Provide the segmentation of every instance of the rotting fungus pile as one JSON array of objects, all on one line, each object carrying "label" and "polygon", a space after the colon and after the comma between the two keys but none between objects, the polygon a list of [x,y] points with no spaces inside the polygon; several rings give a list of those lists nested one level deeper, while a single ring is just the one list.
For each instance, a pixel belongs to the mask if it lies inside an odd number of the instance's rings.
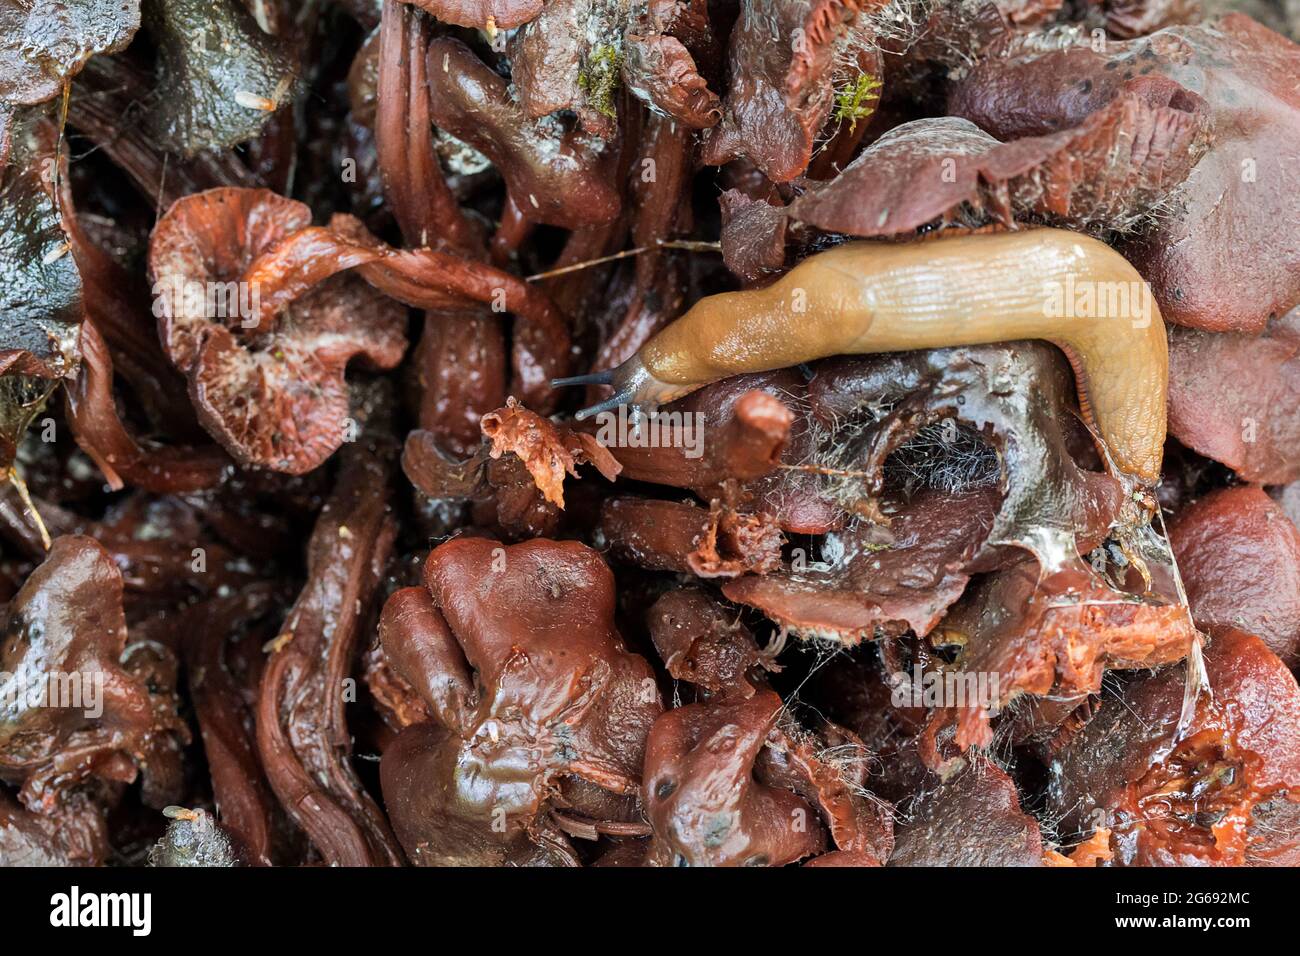
[{"label": "rotting fungus pile", "polygon": [[0,864],[573,866],[1298,865],[1300,861],[1300,290],[1300,4],[1287,0],[72,0],[52,5],[0,0],[0,856]]}]

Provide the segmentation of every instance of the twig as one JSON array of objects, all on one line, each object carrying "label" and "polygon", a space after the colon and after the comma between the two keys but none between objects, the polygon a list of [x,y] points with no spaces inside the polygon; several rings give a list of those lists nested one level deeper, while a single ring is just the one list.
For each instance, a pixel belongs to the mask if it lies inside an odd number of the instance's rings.
[{"label": "twig", "polygon": [[868,481],[874,477],[870,474],[860,470],[836,468],[814,464],[782,464],[777,465],[778,469],[794,471],[828,476],[852,478]]},{"label": "twig", "polygon": [[595,266],[641,254],[656,248],[672,249],[699,252],[721,252],[721,242],[682,240],[657,240],[655,246],[641,246],[532,275],[526,277],[525,281],[530,282],[539,281],[582,270]]},{"label": "twig", "polygon": [[39,533],[44,548],[47,552],[52,546],[51,538],[42,518],[30,497],[26,484],[14,466],[10,466],[4,473],[3,478],[9,482],[15,490],[24,509],[25,513],[31,517]]}]

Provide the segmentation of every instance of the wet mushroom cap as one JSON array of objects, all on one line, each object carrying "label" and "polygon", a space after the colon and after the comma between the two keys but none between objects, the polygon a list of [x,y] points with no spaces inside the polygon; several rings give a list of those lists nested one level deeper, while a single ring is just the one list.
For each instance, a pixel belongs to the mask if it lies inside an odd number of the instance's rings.
[{"label": "wet mushroom cap", "polygon": [[380,370],[397,365],[405,351],[405,316],[400,304],[378,294],[360,278],[351,274],[330,276],[290,304],[265,328],[246,329],[256,317],[263,285],[243,277],[259,256],[308,227],[311,213],[304,205],[263,190],[218,189],[183,198],[167,212],[153,232],[149,250],[160,336],[174,365],[189,379],[190,392],[203,425],[238,461],[297,475],[312,470],[349,438],[349,398],[343,370],[355,357]]}]

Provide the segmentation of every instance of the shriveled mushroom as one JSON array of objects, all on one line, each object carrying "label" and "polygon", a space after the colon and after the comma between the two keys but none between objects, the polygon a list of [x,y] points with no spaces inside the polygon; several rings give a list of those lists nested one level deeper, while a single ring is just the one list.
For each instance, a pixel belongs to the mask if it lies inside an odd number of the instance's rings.
[{"label": "shriveled mushroom", "polygon": [[142,775],[144,800],[159,808],[178,797],[181,780],[181,746],[188,741],[188,730],[177,714],[174,684],[168,687],[137,647],[130,648],[122,603],[122,576],[106,550],[87,536],[63,536],[55,540],[46,559],[30,576],[9,606],[5,638],[0,647],[0,707],[0,779],[20,785],[20,798],[30,811],[56,815],[63,804],[82,804],[85,785],[98,786],[100,807],[111,805],[123,785]]},{"label": "shriveled mushroom", "polygon": [[966,119],[947,117],[918,120],[895,127],[870,146],[836,178],[801,195],[789,208],[790,217],[824,231],[866,237],[901,235],[939,221],[980,225],[990,219],[1011,227],[1017,219],[1044,217],[1082,229],[1132,231],[1158,216],[1161,202],[1184,180],[1209,147],[1210,113],[1204,101],[1173,83],[1158,78],[1138,77],[1116,92],[1115,99],[1072,129],[1000,143]]},{"label": "shriveled mushroom", "polygon": [[1024,705],[1021,695],[1050,696],[1057,700],[1077,702],[1101,690],[1104,670],[1149,669],[1185,658],[1197,640],[1191,617],[1182,606],[1116,589],[1080,566],[1045,575],[1035,563],[1022,564],[983,579],[963,603],[943,618],[937,640],[960,648],[953,666],[941,668],[939,678],[978,688],[980,678],[991,684],[987,699],[952,702],[936,720],[956,722],[955,742],[961,747],[992,744],[991,715],[1009,705]]},{"label": "shriveled mushroom", "polygon": [[358,276],[330,277],[284,309],[269,327],[255,328],[261,280],[243,278],[250,264],[271,246],[308,225],[311,215],[304,205],[263,190],[217,189],[187,197],[171,208],[154,229],[150,245],[150,270],[154,280],[160,336],[171,360],[189,379],[191,397],[204,427],[241,463],[299,475],[316,467],[355,433],[355,423],[350,423],[344,369],[355,356],[380,369],[398,364],[406,347],[402,307],[371,290]]},{"label": "shriveled mushroom", "polygon": [[271,653],[259,685],[256,713],[256,746],[268,780],[281,805],[329,865],[366,866],[401,864],[401,851],[380,808],[361,783],[351,762],[344,687],[364,625],[373,619],[370,605],[396,532],[385,498],[393,449],[384,447],[382,437],[376,447],[350,446],[337,481],[308,542],[308,579],[276,636],[264,649]]},{"label": "shriveled mushroom", "polygon": [[814,808],[790,789],[760,783],[754,776],[755,765],[781,710],[781,699],[773,691],[763,691],[744,701],[691,704],[668,711],[653,724],[646,747],[644,800],[654,831],[645,862],[653,866],[781,866],[816,854],[825,846],[826,834]]},{"label": "shriveled mushroom", "polygon": [[877,0],[799,0],[792,2],[745,0],[731,35],[729,53],[731,85],[724,100],[722,121],[710,130],[701,158],[716,165],[741,156],[747,157],[774,182],[788,182],[805,171],[812,158],[815,140],[836,107],[837,86],[851,88],[874,79],[861,70],[858,58],[863,48],[874,50],[874,32],[866,24],[870,15],[885,5]]},{"label": "shriveled mushroom", "polygon": [[579,543],[535,540],[507,547],[485,538],[461,538],[436,547],[425,566],[425,587],[398,590],[386,605],[380,628],[385,657],[426,703],[433,721],[409,726],[384,754],[381,769],[385,799],[395,828],[411,860],[419,865],[499,865],[542,852],[570,860],[574,852],[547,817],[552,808],[614,826],[634,818],[646,732],[662,708],[652,669],[643,658],[626,650],[613,624],[614,579],[597,554]]},{"label": "shriveled mushroom", "polygon": [[[1016,345],[913,353],[870,360],[836,360],[823,364],[809,385],[814,434],[809,455],[799,467],[819,481],[819,496],[860,518],[846,530],[833,532],[822,546],[822,562],[807,559],[775,574],[732,581],[723,590],[731,599],[756,606],[793,631],[857,642],[883,628],[906,626],[926,635],[963,591],[971,574],[1007,561],[1009,544],[1033,551],[1045,564],[1072,559],[1101,543],[1118,513],[1122,494],[1113,479],[1080,466],[1075,455],[1087,455],[1065,416],[1067,384],[1062,365],[1040,346]],[[886,516],[872,510],[872,503],[893,482],[895,491]],[[1060,411],[1052,414],[1041,399],[1053,395]]]},{"label": "shriveled mushroom", "polygon": [[1128,683],[1103,699],[1100,712],[1078,731],[1065,734],[1053,752],[1048,811],[1062,818],[1064,825],[1085,834],[1101,826],[1109,829],[1115,865],[1294,865],[1300,850],[1300,830],[1293,807],[1300,774],[1300,696],[1294,678],[1259,639],[1231,628],[1216,633],[1204,657],[1215,696],[1199,699],[1193,721],[1181,736],[1176,732],[1183,701],[1183,676],[1177,667]]},{"label": "shriveled mushroom", "polygon": [[509,96],[507,84],[462,43],[449,38],[438,38],[429,43],[427,55],[429,81],[434,92],[430,108],[434,124],[478,149],[500,170],[522,214],[537,221],[572,228],[608,221],[617,215],[621,206],[618,194],[612,183],[609,156],[574,130],[566,129],[560,116],[530,119]]}]

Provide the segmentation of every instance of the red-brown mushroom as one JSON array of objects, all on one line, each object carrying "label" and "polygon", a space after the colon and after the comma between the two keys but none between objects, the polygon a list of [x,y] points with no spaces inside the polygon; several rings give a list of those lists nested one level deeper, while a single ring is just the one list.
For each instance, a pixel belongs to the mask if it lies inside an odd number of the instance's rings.
[{"label": "red-brown mushroom", "polygon": [[627,651],[613,625],[613,577],[595,552],[578,543],[535,540],[508,547],[486,538],[460,538],[435,548],[425,567],[425,586],[397,591],[386,605],[380,628],[385,657],[427,705],[432,721],[408,726],[384,755],[381,767],[386,802],[397,833],[412,861],[419,865],[502,864],[545,852],[562,861],[574,854],[547,815],[553,807],[603,825],[634,820],[646,733],[662,707],[653,671],[644,659]]}]

